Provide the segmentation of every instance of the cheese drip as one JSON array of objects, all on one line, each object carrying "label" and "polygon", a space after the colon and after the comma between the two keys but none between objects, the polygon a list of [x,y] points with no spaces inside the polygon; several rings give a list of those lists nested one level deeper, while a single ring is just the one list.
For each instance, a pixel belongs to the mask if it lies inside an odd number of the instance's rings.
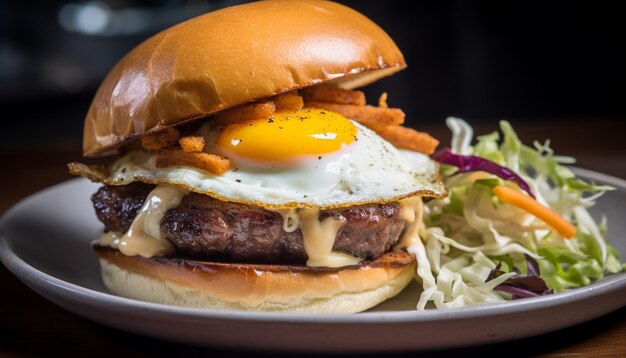
[{"label": "cheese drip", "polygon": [[421,197],[411,197],[400,201],[400,217],[409,223],[403,232],[399,242],[395,245],[394,250],[398,251],[401,250],[405,250],[412,245],[416,240],[420,240],[419,233],[420,226],[422,225],[423,213],[423,203]]},{"label": "cheese drip", "polygon": [[175,248],[169,241],[161,238],[160,222],[165,213],[170,209],[178,206],[188,191],[177,187],[166,185],[160,185],[151,191],[127,232],[123,234],[111,232],[103,234],[98,241],[98,244],[115,248],[127,256],[132,256],[139,255],[143,257],[148,258],[155,256],[161,256],[175,253]]},{"label": "cheese drip", "polygon": [[[321,221],[319,219],[319,209],[312,208],[298,209],[275,210],[283,216],[283,231],[292,232],[300,228],[302,233],[304,248],[308,257],[307,266],[320,267],[339,267],[358,264],[361,259],[348,254],[332,250],[338,230],[345,222],[334,217],[328,217]],[[399,217],[408,222],[400,240],[393,248],[398,251],[404,250],[418,239],[418,231],[422,222],[423,212],[423,205],[421,197],[417,196],[401,200]]]},{"label": "cheese drip", "polygon": [[[114,232],[105,233],[96,241],[99,245],[112,247],[129,256],[138,255],[147,258],[175,253],[175,248],[169,241],[161,238],[160,227],[160,222],[167,210],[178,206],[188,191],[177,187],[166,185],[158,185],[148,196],[127,232],[123,234]],[[345,253],[332,250],[339,229],[345,224],[345,220],[332,216],[320,221],[319,216],[320,209],[315,208],[306,208],[302,209],[292,209],[276,210],[283,218],[283,231],[292,232],[298,229],[302,231],[303,245],[308,258],[306,266],[317,267],[339,267],[359,264],[361,259]],[[402,235],[400,242],[395,246],[395,250],[403,250],[410,246],[415,240],[419,239],[418,232],[423,216],[423,207],[421,197],[413,197],[399,201],[401,206],[399,216],[409,223]]]},{"label": "cheese drip", "polygon": [[303,245],[308,258],[306,265],[313,267],[340,267],[359,264],[360,258],[342,252],[332,251],[338,230],[345,224],[345,220],[330,216],[321,221],[319,219],[319,209],[314,208],[275,210],[283,216],[283,230],[286,232],[293,232],[298,229],[302,231]]}]

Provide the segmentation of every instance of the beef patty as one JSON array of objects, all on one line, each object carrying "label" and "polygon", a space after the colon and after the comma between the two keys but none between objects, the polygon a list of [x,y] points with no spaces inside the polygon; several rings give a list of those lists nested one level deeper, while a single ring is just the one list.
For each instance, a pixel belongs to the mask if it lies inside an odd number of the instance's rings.
[{"label": "beef patty", "polygon": [[[223,260],[235,260],[241,262],[304,262],[307,258],[303,245],[301,230],[290,232],[283,231],[283,217],[279,213],[251,205],[221,201],[205,195],[191,193],[184,197],[178,207],[168,210],[161,221],[161,233],[163,238],[171,241],[180,255]],[[333,216],[346,222],[338,231],[333,249],[367,259],[374,259],[390,249],[398,240],[406,224],[399,216],[400,205],[396,202],[384,204],[370,204],[338,209],[320,211],[320,219]],[[98,219],[104,224],[107,231],[126,232],[154,186],[141,183],[133,183],[125,186],[103,186],[91,197]]]}]

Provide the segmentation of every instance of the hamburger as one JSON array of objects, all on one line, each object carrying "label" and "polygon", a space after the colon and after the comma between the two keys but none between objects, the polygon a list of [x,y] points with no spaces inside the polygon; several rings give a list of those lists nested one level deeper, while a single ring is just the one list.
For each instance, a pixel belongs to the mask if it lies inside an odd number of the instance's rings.
[{"label": "hamburger", "polygon": [[399,293],[415,277],[416,259],[403,249],[416,238],[421,222],[422,197],[441,198],[447,193],[438,176],[438,166],[429,157],[439,142],[427,134],[403,126],[404,112],[387,106],[385,93],[375,105],[368,105],[362,92],[354,90],[407,67],[400,50],[384,31],[360,13],[331,1],[304,1],[262,1],[218,10],[178,24],[146,40],[121,59],[100,85],[85,118],[83,151],[86,157],[106,157],[107,165],[69,164],[70,172],[103,184],[92,198],[97,216],[104,226],[104,234],[94,242],[105,285],[115,294],[146,301],[186,306],[259,311],[354,312],[365,310]]}]

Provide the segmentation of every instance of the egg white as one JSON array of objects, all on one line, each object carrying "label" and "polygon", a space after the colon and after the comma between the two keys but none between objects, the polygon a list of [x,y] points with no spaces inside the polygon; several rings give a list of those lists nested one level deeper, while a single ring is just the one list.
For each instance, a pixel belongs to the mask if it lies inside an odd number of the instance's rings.
[{"label": "egg white", "polygon": [[[438,165],[425,154],[398,149],[367,128],[353,122],[357,129],[357,140],[334,153],[306,158],[296,165],[285,167],[232,167],[223,175],[215,175],[190,167],[156,168],[154,154],[142,150],[134,151],[119,159],[111,168],[111,179],[117,183],[140,181],[157,184],[167,183],[184,187],[192,191],[209,195],[218,199],[275,208],[286,207],[308,207],[329,208],[351,206],[359,204],[394,201],[414,195],[441,197],[446,194],[446,189],[438,178]],[[215,137],[215,133],[210,133],[205,137],[210,140]]]}]

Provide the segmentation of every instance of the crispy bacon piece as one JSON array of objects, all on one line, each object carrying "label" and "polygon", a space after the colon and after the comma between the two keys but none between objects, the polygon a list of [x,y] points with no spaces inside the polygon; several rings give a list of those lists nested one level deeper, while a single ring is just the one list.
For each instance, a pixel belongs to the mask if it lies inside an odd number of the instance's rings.
[{"label": "crispy bacon piece", "polygon": [[366,103],[366,99],[364,93],[360,91],[349,90],[330,85],[323,84],[304,88],[301,92],[305,102],[324,102],[340,104],[345,104],[359,106],[364,106]]},{"label": "crispy bacon piece", "polygon": [[157,132],[147,134],[140,138],[141,143],[143,148],[150,151],[154,151],[173,146],[177,144],[180,134],[178,130],[174,128],[169,127]]},{"label": "crispy bacon piece", "polygon": [[188,166],[196,168],[218,175],[220,175],[227,171],[230,166],[230,161],[226,158],[214,154],[202,153],[204,152],[196,153],[186,152],[179,148],[166,148],[156,152],[156,166],[159,168],[174,166]]}]

